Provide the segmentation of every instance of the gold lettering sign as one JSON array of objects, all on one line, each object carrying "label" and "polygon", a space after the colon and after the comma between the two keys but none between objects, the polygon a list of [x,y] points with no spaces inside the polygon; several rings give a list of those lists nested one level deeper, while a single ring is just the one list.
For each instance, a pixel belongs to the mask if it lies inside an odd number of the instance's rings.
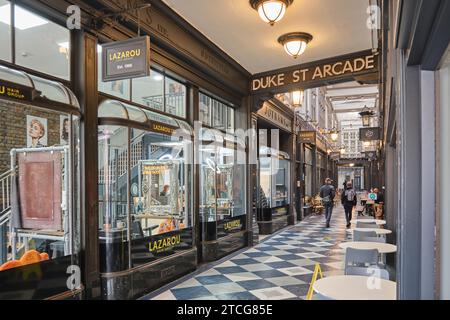
[{"label": "gold lettering sign", "polygon": [[316,132],[314,131],[301,131],[299,134],[299,138],[301,143],[315,144],[316,142]]},{"label": "gold lettering sign", "polygon": [[162,172],[168,169],[167,168],[166,166],[156,166],[144,165],[142,171],[144,175],[160,174]]},{"label": "gold lettering sign", "polygon": [[240,220],[234,220],[232,221],[226,222],[224,225],[224,229],[225,231],[229,231],[237,229],[241,229],[242,228],[242,224]]},{"label": "gold lettering sign", "polygon": [[152,126],[152,131],[160,133],[162,133],[170,135],[174,134],[175,128],[167,126],[163,124],[157,123],[153,123]]},{"label": "gold lettering sign", "polygon": [[1,81],[0,79],[0,96],[2,97],[20,100],[32,100],[33,98],[33,92],[32,88],[22,87],[13,83],[5,82],[7,81]]},{"label": "gold lettering sign", "polygon": [[266,92],[281,93],[288,92],[296,87],[308,87],[318,83],[340,78],[352,80],[352,77],[378,72],[378,53],[374,53],[370,50],[327,60],[327,62],[320,61],[292,67],[258,75],[252,80],[251,87],[253,93],[259,93]]},{"label": "gold lettering sign", "polygon": [[159,253],[167,250],[174,247],[175,246],[181,244],[181,236],[180,234],[152,241],[149,244],[149,251],[153,253]]},{"label": "gold lettering sign", "polygon": [[257,114],[275,124],[281,128],[287,130],[287,131],[292,132],[292,120],[287,117],[283,115],[272,107],[269,103],[264,103],[263,107],[259,110],[258,110]]},{"label": "gold lettering sign", "polygon": [[134,50],[129,50],[113,53],[110,54],[109,57],[110,62],[114,62],[126,60],[137,57],[140,57],[141,55],[141,49],[132,49]]}]

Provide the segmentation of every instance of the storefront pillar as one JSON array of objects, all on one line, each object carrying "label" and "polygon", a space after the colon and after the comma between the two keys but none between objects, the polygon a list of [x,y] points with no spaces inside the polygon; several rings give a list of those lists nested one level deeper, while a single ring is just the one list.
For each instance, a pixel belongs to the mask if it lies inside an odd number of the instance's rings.
[{"label": "storefront pillar", "polygon": [[317,167],[318,169],[317,162],[317,151],[318,153],[317,147],[315,144],[312,148],[312,161],[313,165],[312,172],[312,192],[311,196],[314,197],[316,196],[319,186],[318,187],[319,181],[317,181]]},{"label": "storefront pillar", "polygon": [[85,290],[86,298],[91,299],[101,298],[99,267],[98,224],[98,190],[97,186],[98,180],[98,153],[96,147],[98,142],[97,135],[97,108],[98,104],[97,73],[97,63],[96,59],[97,51],[97,39],[81,31],[75,31],[73,34],[73,53],[72,58],[74,91],[79,98],[84,118],[81,129],[82,131],[82,156],[81,163],[83,182],[82,203],[81,234],[81,246],[82,250],[81,267],[83,282],[85,285]]}]

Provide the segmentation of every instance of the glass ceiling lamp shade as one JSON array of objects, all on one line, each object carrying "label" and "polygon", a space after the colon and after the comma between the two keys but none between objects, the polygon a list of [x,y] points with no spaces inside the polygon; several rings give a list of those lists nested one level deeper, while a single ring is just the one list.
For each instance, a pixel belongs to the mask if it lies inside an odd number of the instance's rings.
[{"label": "glass ceiling lamp shade", "polygon": [[281,36],[278,41],[284,48],[287,53],[295,59],[302,55],[306,50],[308,43],[313,40],[313,36],[307,33],[299,32],[295,32],[293,33],[289,33]]},{"label": "glass ceiling lamp shade", "polygon": [[294,107],[300,107],[303,105],[304,101],[304,92],[303,90],[300,90],[292,92],[292,103]]},{"label": "glass ceiling lamp shade", "polygon": [[286,12],[287,7],[293,3],[293,0],[250,0],[250,3],[253,8],[258,11],[259,16],[264,22],[268,23],[272,26],[283,18]]}]

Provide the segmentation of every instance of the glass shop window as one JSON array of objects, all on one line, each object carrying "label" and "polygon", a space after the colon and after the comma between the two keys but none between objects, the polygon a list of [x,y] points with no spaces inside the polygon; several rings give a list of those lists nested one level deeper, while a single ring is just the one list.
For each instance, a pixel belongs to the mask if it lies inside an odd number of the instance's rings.
[{"label": "glass shop window", "polygon": [[151,77],[137,78],[132,80],[133,93],[132,100],[134,102],[151,108],[163,112],[165,111],[164,90],[164,76],[158,72],[151,70]]},{"label": "glass shop window", "polygon": [[80,193],[79,118],[73,115],[0,100],[0,192],[0,275],[8,270],[36,263],[43,263],[49,260],[61,259],[76,254],[79,250],[80,236],[79,231]]},{"label": "glass shop window", "polygon": [[130,100],[130,92],[131,80],[122,80],[106,82],[102,82],[102,67],[101,69],[102,61],[102,48],[99,44],[97,47],[98,75],[98,91],[116,97],[126,100]]},{"label": "glass shop window", "polygon": [[235,128],[235,112],[233,108],[225,104],[202,93],[201,92],[199,98],[200,102],[199,111],[200,113],[199,118],[202,123],[207,126],[212,127],[219,130],[233,132]]},{"label": "glass shop window", "polygon": [[[70,31],[63,27],[33,13],[17,5],[14,6],[16,49],[15,54],[16,64],[60,78],[70,81]],[[0,12],[7,11],[6,6],[1,6]],[[4,14],[0,13],[0,21]]]},{"label": "glass shop window", "polygon": [[211,98],[205,95],[200,93],[200,102],[199,111],[200,113],[199,118],[202,123],[207,126],[212,126],[212,122],[211,118],[212,114],[212,109],[211,107],[212,103]]},{"label": "glass shop window", "polygon": [[11,10],[10,1],[0,0],[0,43],[2,44],[0,47],[0,60],[5,60],[3,61],[11,62],[12,59],[11,54],[11,27],[10,29],[11,23]]},{"label": "glass shop window", "polygon": [[186,118],[186,86],[166,76],[165,81],[165,112],[182,118]]},{"label": "glass shop window", "polygon": [[[167,134],[122,126],[102,125],[99,129],[99,203],[101,266],[102,272],[112,272],[119,271],[154,261],[159,258],[192,248],[192,230],[193,220],[191,204],[192,194],[192,169],[187,160],[193,144],[178,137]],[[154,121],[159,116],[159,131],[166,125],[173,127],[179,122],[156,113],[135,108],[136,113],[141,112],[141,122],[145,123],[147,119]],[[100,118],[105,117],[127,118],[130,114],[131,106],[128,106],[126,115],[115,111],[116,117],[109,113],[110,108],[117,108],[121,104],[109,101],[107,105],[100,107],[99,112]],[[170,243],[164,248],[160,245],[166,238],[170,238]]]},{"label": "glass shop window", "polygon": [[[245,187],[246,165],[237,160],[242,158],[242,154],[246,148],[241,144],[225,140],[221,137],[213,138],[208,136],[209,129],[202,131],[202,137],[203,143],[200,150],[201,171],[200,176],[200,209],[203,222],[224,222],[234,220],[246,215],[246,201]],[[219,237],[225,235],[226,231],[219,228]]]}]

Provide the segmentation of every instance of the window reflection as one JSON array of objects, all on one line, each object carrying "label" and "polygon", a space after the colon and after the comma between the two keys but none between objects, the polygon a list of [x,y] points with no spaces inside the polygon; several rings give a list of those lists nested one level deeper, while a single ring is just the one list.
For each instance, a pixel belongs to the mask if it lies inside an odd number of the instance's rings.
[{"label": "window reflection", "polygon": [[0,60],[4,60],[10,62],[11,62],[11,31],[10,27],[11,23],[11,17],[10,12],[11,8],[9,2],[4,0],[0,0],[0,43],[2,44],[0,47]]},{"label": "window reflection", "polygon": [[17,5],[15,7],[15,26],[16,48],[15,56],[17,64],[61,78],[66,80],[70,80],[70,31],[67,29],[37,15]]}]

